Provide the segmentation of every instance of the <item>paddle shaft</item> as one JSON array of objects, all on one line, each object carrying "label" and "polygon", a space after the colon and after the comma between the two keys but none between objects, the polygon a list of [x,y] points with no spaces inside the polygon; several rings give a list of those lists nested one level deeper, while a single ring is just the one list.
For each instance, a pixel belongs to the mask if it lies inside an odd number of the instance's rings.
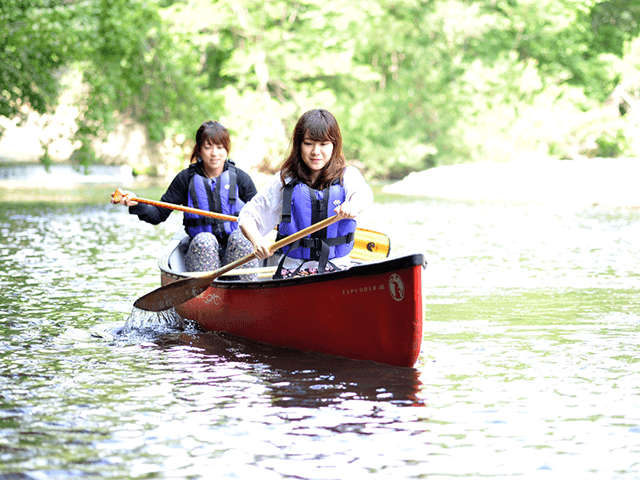
[{"label": "paddle shaft", "polygon": [[[159,207],[173,210],[177,210],[197,215],[206,216],[226,221],[230,221],[237,222],[238,218],[235,216],[218,213],[194,208],[180,205],[167,203],[136,197],[129,197],[130,200]],[[113,197],[118,201],[123,195],[118,196],[118,189]]]}]

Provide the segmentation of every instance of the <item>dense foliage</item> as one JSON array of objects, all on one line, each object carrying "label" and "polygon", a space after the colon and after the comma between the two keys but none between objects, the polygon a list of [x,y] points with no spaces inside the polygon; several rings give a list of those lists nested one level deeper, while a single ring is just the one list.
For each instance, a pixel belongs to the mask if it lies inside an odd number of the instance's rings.
[{"label": "dense foliage", "polygon": [[[509,159],[525,151],[571,158],[579,154],[632,154],[633,140],[620,116],[633,110],[640,87],[640,56],[634,46],[640,32],[640,4],[629,0],[362,0],[356,3],[339,0],[3,0],[0,9],[0,115],[11,119],[31,109],[43,113],[55,108],[64,72],[81,71],[84,88],[77,100],[80,111],[75,138],[80,145],[76,157],[82,162],[94,161],[90,140],[103,137],[119,123],[130,120],[144,125],[151,145],[167,141],[187,147],[198,123],[208,118],[220,119],[232,130],[236,154],[268,171],[278,163],[287,145],[287,135],[298,116],[309,108],[324,107],[334,112],[342,125],[347,157],[358,162],[372,174],[395,177],[434,165],[492,158]],[[602,114],[598,123],[587,112],[598,112],[613,100],[616,114]]]}]

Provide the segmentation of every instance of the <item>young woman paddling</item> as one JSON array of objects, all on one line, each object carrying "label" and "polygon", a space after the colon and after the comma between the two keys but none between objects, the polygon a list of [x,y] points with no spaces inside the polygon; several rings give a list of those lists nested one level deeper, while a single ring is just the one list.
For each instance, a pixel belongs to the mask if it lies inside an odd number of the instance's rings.
[{"label": "young woman paddling", "polygon": [[[220,122],[209,121],[202,124],[197,131],[189,167],[179,172],[161,198],[162,202],[184,205],[195,208],[236,216],[257,192],[253,181],[247,173],[235,166],[234,162],[228,158],[231,144],[228,130]],[[242,234],[236,222],[226,221],[185,213],[183,223],[190,240],[185,259],[186,271],[210,271],[251,253],[254,247]],[[118,202],[112,197],[111,202],[129,206],[129,213],[136,215],[143,221],[156,225],[166,220],[173,210],[136,202],[130,199],[136,195],[132,192],[123,192],[123,198]],[[254,260],[245,265],[246,268],[258,266],[258,261]]]},{"label": "young woman paddling", "polygon": [[290,154],[283,164],[279,173],[245,206],[239,217],[240,228],[253,245],[253,250],[258,258],[265,259],[271,255],[269,248],[271,241],[265,237],[277,224],[279,238],[290,235],[335,214],[341,219],[327,228],[308,237],[283,248],[283,254],[274,278],[279,278],[327,272],[346,267],[349,263],[348,255],[352,248],[356,227],[355,216],[373,203],[373,192],[358,169],[351,166],[347,167],[342,150],[342,138],[339,126],[333,115],[326,110],[316,109],[304,113],[297,122],[292,135]]}]

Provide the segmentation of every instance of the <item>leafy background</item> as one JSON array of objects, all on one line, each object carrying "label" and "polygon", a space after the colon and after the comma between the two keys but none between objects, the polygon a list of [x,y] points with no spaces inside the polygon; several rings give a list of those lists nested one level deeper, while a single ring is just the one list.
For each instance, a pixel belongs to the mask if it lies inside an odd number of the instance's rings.
[{"label": "leafy background", "polygon": [[[232,131],[232,155],[240,164],[265,173],[275,171],[287,148],[290,131],[301,112],[319,107],[331,110],[341,122],[347,159],[362,168],[370,178],[400,179],[410,172],[455,163],[550,157],[577,160],[587,157],[640,156],[640,4],[629,0],[362,0],[356,3],[339,0],[184,0],[3,0],[0,10],[0,126],[18,126],[38,118],[39,160],[46,164],[68,160],[87,167],[95,163],[129,163],[136,174],[171,175],[184,166],[196,129],[203,120],[218,119]],[[143,154],[125,149],[133,137],[144,145]],[[123,139],[115,150],[103,148],[116,135]],[[54,148],[61,139],[72,145],[69,151]]]}]

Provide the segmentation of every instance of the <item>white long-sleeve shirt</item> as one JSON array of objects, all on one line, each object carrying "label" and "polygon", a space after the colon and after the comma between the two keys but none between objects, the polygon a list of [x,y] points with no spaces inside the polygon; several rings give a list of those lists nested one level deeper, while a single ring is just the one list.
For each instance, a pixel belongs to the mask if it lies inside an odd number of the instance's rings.
[{"label": "white long-sleeve shirt", "polygon": [[[281,221],[283,202],[283,183],[278,172],[272,178],[243,208],[240,213],[238,221],[240,226],[248,216],[254,220],[261,235],[265,235],[272,231]],[[344,171],[343,184],[345,191],[345,202],[350,202],[356,211],[361,212],[373,204],[373,192],[358,169],[352,166],[347,166]],[[294,268],[302,262],[302,260],[287,258],[283,266],[287,268]],[[350,264],[348,256],[341,259],[333,259],[332,263],[346,265]],[[317,266],[317,262],[308,262],[305,266],[311,268]],[[287,182],[291,179],[287,178]]]}]

